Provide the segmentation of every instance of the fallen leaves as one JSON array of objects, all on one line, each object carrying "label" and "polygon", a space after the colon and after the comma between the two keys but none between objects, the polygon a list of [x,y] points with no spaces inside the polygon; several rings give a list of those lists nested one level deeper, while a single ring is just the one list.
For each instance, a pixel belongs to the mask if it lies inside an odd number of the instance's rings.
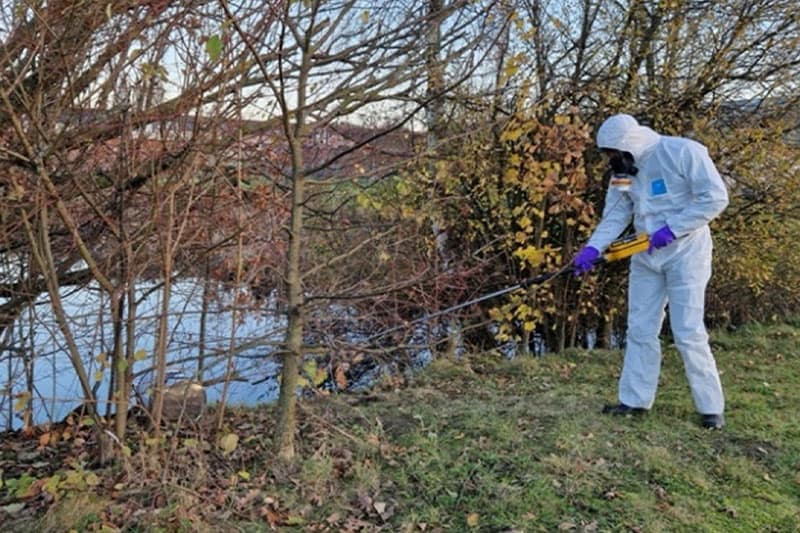
[{"label": "fallen leaves", "polygon": [[219,439],[218,445],[221,450],[226,454],[230,454],[236,449],[238,445],[239,439],[238,435],[234,433],[228,433]]},{"label": "fallen leaves", "polygon": [[331,449],[329,453],[333,464],[334,471],[339,478],[344,478],[349,474],[353,466],[353,454],[351,450],[340,447],[336,447]]},{"label": "fallen leaves", "polygon": [[362,492],[358,494],[357,501],[357,505],[363,512],[366,517],[377,516],[382,522],[386,522],[394,514],[394,510],[393,506],[384,501],[377,500],[368,494]]},{"label": "fallen leaves", "polygon": [[18,513],[24,509],[26,504],[22,502],[17,502],[19,503],[14,503],[10,504],[0,507],[0,511],[1,511],[9,515],[14,515]]},{"label": "fallen leaves", "polygon": [[373,507],[375,511],[381,519],[381,520],[386,521],[393,515],[393,512],[386,502],[374,502]]},{"label": "fallen leaves", "polygon": [[335,373],[334,375],[337,386],[340,390],[346,390],[348,386],[349,382],[347,378],[346,373],[349,369],[349,363],[342,363],[336,367]]},{"label": "fallen leaves", "polygon": [[46,432],[39,436],[38,441],[38,447],[41,448],[47,446],[51,439],[51,434],[50,432]]}]

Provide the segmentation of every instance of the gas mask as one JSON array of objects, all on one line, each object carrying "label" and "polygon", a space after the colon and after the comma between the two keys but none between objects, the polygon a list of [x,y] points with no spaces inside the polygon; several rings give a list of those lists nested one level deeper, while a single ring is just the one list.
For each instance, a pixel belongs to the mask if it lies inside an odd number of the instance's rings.
[{"label": "gas mask", "polygon": [[609,157],[609,164],[613,174],[618,175],[625,175],[634,176],[638,173],[638,169],[635,165],[633,156],[630,152],[615,150],[607,150]]}]

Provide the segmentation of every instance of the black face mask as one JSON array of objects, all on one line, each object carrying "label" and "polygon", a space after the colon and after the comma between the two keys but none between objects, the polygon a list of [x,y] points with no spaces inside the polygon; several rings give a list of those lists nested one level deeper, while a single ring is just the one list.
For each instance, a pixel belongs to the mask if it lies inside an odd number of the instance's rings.
[{"label": "black face mask", "polygon": [[614,151],[609,158],[609,164],[613,173],[616,174],[622,174],[634,176],[638,173],[638,169],[634,163],[634,159],[631,153],[626,151]]}]

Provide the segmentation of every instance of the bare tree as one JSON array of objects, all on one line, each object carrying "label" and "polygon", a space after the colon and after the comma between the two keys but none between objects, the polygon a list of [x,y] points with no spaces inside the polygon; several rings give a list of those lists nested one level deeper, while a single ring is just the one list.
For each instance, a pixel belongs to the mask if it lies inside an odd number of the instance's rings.
[{"label": "bare tree", "polygon": [[[3,222],[0,254],[28,261],[23,269],[4,269],[0,278],[0,327],[8,332],[21,312],[43,293],[48,295],[82,388],[88,413],[97,413],[97,398],[86,368],[87,355],[74,340],[75,334],[60,299],[62,286],[95,284],[106,294],[113,331],[108,366],[112,370],[110,400],[116,408],[116,434],[123,436],[136,350],[136,282],[161,277],[167,285],[172,277],[193,268],[191,257],[202,254],[194,238],[212,226],[215,240],[208,246],[219,251],[242,228],[211,225],[213,217],[185,232],[188,219],[197,220],[193,206],[212,189],[211,180],[225,175],[217,171],[232,140],[230,133],[219,135],[220,125],[236,114],[230,88],[242,87],[244,47],[221,47],[223,17],[206,1],[188,1],[175,4],[154,2],[132,6],[125,2],[97,3],[55,2],[40,6],[4,6],[1,12],[0,75],[4,79],[0,91],[0,155]],[[162,364],[167,332],[163,322],[155,360]],[[253,37],[269,27],[269,19],[261,18],[250,27]],[[163,364],[157,365],[156,398],[163,384]],[[160,260],[152,252],[161,249]]]},{"label": "bare tree", "polygon": [[[456,2],[444,5],[434,15],[429,11],[427,2],[365,4],[347,0],[292,3],[276,8],[280,23],[272,42],[277,44],[271,54],[259,49],[255,41],[248,40],[249,46],[260,67],[263,79],[279,107],[290,160],[283,177],[291,191],[292,211],[287,233],[289,242],[285,275],[288,323],[282,369],[276,447],[283,458],[293,458],[298,376],[304,356],[304,327],[310,310],[307,292],[313,289],[308,283],[320,274],[320,266],[308,267],[309,251],[305,247],[309,232],[306,219],[321,215],[312,206],[325,204],[321,199],[338,193],[345,202],[352,202],[355,195],[342,195],[336,183],[373,182],[381,175],[359,177],[353,166],[342,165],[350,155],[411,124],[412,119],[433,100],[443,98],[458,82],[452,79],[427,96],[418,89],[425,78],[428,49],[419,39],[430,31],[432,19],[449,25],[450,32],[440,46],[454,63],[457,56],[468,62],[467,54],[478,50],[476,36],[487,13],[487,6]],[[377,114],[386,116],[382,125],[368,134],[357,136],[339,135],[345,141],[335,148],[314,146],[315,134],[336,129],[345,120]],[[393,231],[388,230],[355,245],[323,263],[324,268],[339,268],[376,238],[384,238]],[[247,29],[236,19],[237,31],[246,36]],[[466,66],[459,73],[461,82],[471,67]]]}]

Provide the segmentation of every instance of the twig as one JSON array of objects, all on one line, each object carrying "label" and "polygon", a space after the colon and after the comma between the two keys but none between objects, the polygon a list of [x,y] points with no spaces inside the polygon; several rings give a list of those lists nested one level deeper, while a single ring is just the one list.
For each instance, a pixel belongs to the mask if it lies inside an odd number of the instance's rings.
[{"label": "twig", "polygon": [[340,428],[336,425],[313,413],[308,409],[304,407],[302,403],[297,404],[303,412],[304,416],[306,415],[325,425],[339,433],[349,439],[359,444],[365,444],[365,441]]}]

